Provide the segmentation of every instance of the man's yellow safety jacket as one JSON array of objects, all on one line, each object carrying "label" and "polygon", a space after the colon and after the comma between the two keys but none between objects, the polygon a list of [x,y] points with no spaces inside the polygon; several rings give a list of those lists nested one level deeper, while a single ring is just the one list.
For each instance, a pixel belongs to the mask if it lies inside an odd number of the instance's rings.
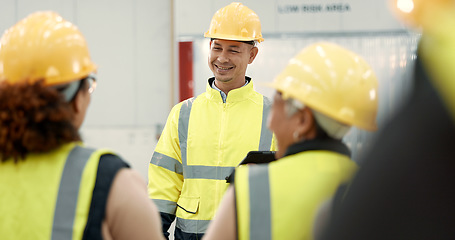
[{"label": "man's yellow safety jacket", "polygon": [[332,197],[340,185],[347,183],[351,178],[357,169],[357,164],[348,157],[349,151],[342,143],[336,140],[331,140],[331,142],[310,141],[293,146],[292,154],[288,151],[285,157],[271,163],[250,166],[242,165],[236,170],[234,183],[236,203],[238,239],[264,240],[279,239],[312,239],[313,220],[321,204]]},{"label": "man's yellow safety jacket", "polygon": [[253,90],[252,80],[246,86],[230,91],[224,103],[219,92],[209,86],[215,78],[210,78],[206,88],[206,92],[196,97],[184,101],[174,106],[170,113],[149,165],[149,182],[148,186],[149,196],[156,204],[161,212],[177,216],[176,227],[186,233],[204,233],[217,208],[228,185],[225,180],[249,151],[258,150],[266,151],[275,150],[273,135],[267,128],[267,118],[271,103],[267,98]]}]

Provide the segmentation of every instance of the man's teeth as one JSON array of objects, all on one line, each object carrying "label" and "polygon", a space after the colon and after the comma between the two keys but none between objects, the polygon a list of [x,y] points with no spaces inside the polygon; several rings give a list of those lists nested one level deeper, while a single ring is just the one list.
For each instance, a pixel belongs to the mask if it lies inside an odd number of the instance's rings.
[{"label": "man's teeth", "polygon": [[228,70],[232,68],[230,67],[222,67],[218,66],[219,69],[224,70]]}]

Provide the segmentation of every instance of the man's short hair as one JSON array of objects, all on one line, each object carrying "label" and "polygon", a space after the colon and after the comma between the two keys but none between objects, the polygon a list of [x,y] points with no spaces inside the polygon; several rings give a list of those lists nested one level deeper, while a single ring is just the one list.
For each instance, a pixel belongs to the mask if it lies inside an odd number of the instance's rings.
[{"label": "man's short hair", "polygon": [[255,46],[256,42],[252,40],[253,41],[241,41],[247,44],[249,44]]},{"label": "man's short hair", "polygon": [[[243,41],[233,40],[236,41],[241,42],[254,46],[256,45],[256,41],[252,40],[250,41]],[[218,39],[216,38],[211,38],[211,41]]]}]

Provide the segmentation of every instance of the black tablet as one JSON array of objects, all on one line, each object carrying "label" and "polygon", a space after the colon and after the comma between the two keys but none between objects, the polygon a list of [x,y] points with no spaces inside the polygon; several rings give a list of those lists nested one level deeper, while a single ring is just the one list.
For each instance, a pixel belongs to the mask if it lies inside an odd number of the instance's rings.
[{"label": "black tablet", "polygon": [[[247,164],[251,163],[256,164],[265,163],[269,163],[275,160],[275,151],[252,151],[248,152],[245,158],[241,161],[239,165]],[[234,176],[235,170],[230,174],[230,175],[226,177],[226,182],[229,183],[231,182]]]},{"label": "black tablet", "polygon": [[262,163],[268,163],[273,161],[276,160],[275,157],[275,152],[273,151],[251,151],[249,152],[248,152],[245,158],[241,161],[239,165],[251,163],[257,163],[255,164]]}]

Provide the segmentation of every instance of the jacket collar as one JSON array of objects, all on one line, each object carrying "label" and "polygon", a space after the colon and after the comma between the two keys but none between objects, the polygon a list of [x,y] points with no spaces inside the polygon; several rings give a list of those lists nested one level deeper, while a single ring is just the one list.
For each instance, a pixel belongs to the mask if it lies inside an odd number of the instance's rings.
[{"label": "jacket collar", "polygon": [[341,140],[337,140],[329,137],[324,137],[320,138],[316,138],[311,140],[305,140],[294,144],[288,147],[284,155],[287,156],[305,151],[316,150],[323,150],[336,152],[350,157],[351,153],[349,149]]},{"label": "jacket collar", "polygon": [[[226,101],[227,103],[238,102],[248,99],[252,93],[254,93],[253,83],[250,77],[245,76],[246,81],[250,82],[245,86],[229,91]],[[210,100],[219,102],[223,102],[220,92],[212,88],[211,85],[215,79],[216,78],[213,77],[209,78],[206,87],[206,97]]]}]

